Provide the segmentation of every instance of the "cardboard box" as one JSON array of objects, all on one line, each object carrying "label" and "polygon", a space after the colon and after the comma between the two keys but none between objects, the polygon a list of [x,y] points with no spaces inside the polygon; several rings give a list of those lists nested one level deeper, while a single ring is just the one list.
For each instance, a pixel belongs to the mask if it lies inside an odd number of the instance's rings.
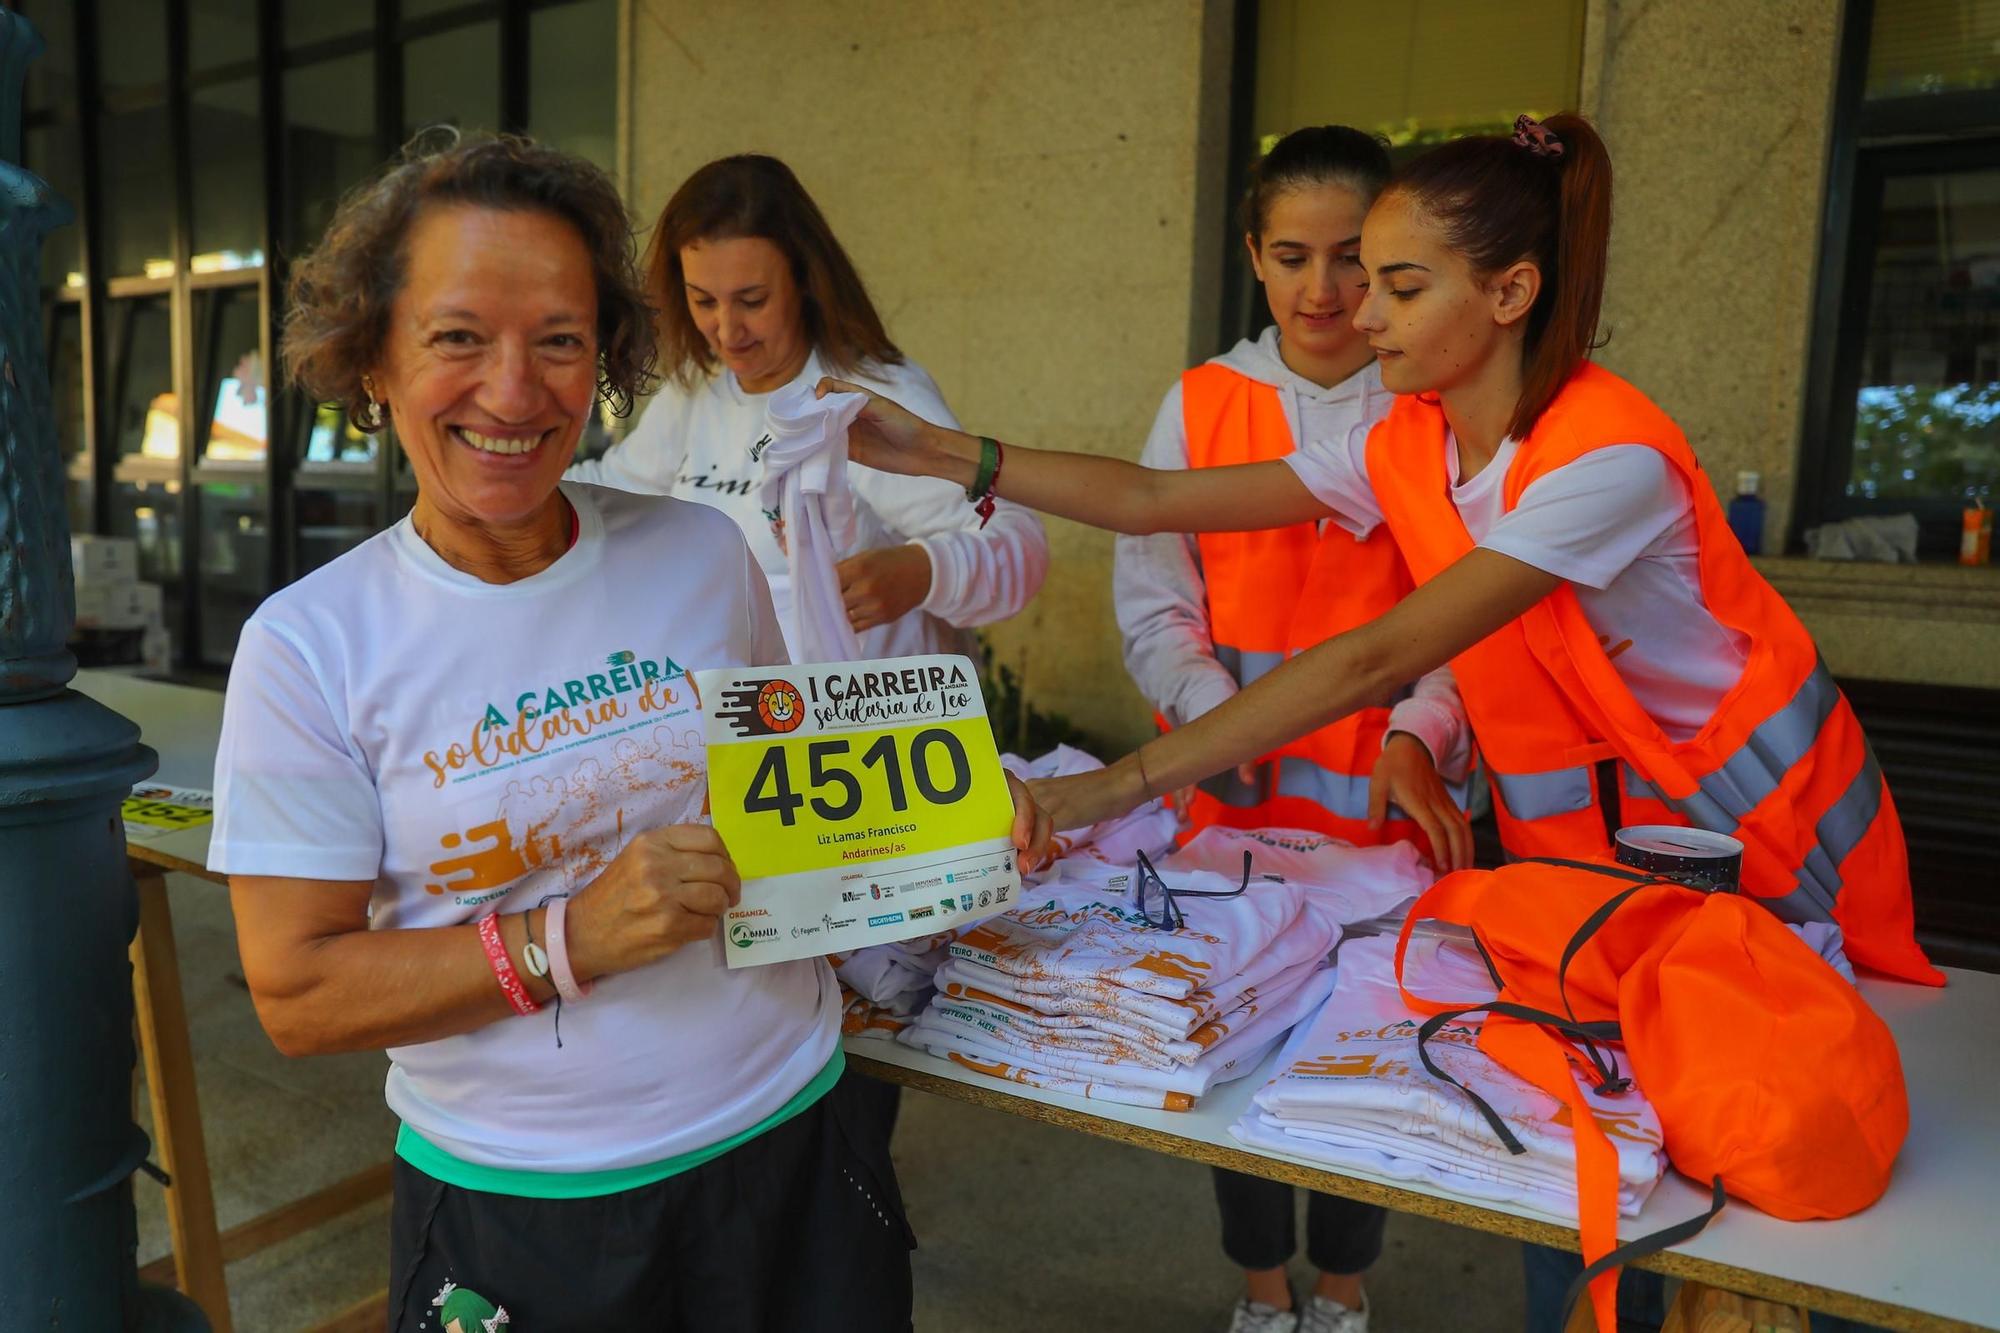
[{"label": "cardboard box", "polygon": [[76,587],[76,625],[78,629],[111,630],[144,629],[160,620],[157,586],[152,585],[154,596],[150,598],[140,593],[141,585],[134,583],[80,583]]},{"label": "cardboard box", "polygon": [[104,536],[92,534],[74,534],[70,540],[74,577],[77,584],[130,584],[138,578],[137,542],[133,538]]}]

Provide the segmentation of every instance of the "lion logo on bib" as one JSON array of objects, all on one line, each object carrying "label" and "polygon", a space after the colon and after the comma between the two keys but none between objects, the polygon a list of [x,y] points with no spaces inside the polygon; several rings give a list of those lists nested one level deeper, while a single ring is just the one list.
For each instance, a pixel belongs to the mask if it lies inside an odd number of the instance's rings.
[{"label": "lion logo on bib", "polygon": [[771,732],[782,734],[795,730],[804,720],[803,701],[797,688],[788,681],[778,679],[767,682],[757,695],[756,710],[759,718]]}]

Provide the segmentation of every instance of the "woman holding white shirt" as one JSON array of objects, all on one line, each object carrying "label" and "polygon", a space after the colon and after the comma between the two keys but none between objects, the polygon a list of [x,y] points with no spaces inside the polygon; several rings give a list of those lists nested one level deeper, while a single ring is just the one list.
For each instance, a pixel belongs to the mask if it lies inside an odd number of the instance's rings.
[{"label": "woman holding white shirt", "polygon": [[[796,660],[802,640],[787,556],[758,497],[761,469],[753,450],[766,431],[768,403],[775,391],[835,373],[903,404],[922,419],[954,430],[958,424],[931,377],[891,342],[857,272],[813,200],[787,166],[770,156],[747,154],[722,158],[699,169],[675,192],[660,216],[646,261],[647,285],[658,310],[663,386],[629,436],[597,460],[575,464],[566,478],[688,499],[724,510],[742,529],[770,585],[774,606]],[[1048,567],[1048,543],[1037,515],[1002,501],[986,522],[967,504],[962,488],[930,478],[893,476],[858,468],[847,473],[855,498],[855,541],[839,552],[836,570],[844,606],[865,658],[970,649],[965,631],[1018,613],[1039,589]]]}]

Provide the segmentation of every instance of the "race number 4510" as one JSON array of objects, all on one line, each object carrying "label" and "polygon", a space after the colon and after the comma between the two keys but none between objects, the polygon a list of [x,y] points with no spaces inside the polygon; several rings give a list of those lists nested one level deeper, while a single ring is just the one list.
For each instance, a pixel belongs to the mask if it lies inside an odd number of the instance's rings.
[{"label": "race number 4510", "polygon": [[785,827],[794,825],[803,806],[821,821],[836,823],[852,820],[867,806],[875,814],[883,812],[881,801],[868,799],[871,793],[886,799],[888,809],[899,814],[911,809],[911,791],[931,806],[949,806],[963,800],[973,788],[972,767],[964,745],[956,734],[942,727],[878,733],[857,752],[853,738],[812,739],[803,746],[803,795],[792,770],[792,756],[801,752],[795,745],[774,745],[764,751],[741,805],[746,814],[775,814]]}]

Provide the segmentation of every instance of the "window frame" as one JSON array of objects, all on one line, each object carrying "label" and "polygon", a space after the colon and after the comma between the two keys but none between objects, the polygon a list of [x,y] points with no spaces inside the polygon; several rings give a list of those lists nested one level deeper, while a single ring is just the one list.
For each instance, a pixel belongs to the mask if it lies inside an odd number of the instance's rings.
[{"label": "window frame", "polygon": [[1919,559],[1949,559],[1958,549],[1963,502],[1955,499],[1865,498],[1845,493],[1853,462],[1855,418],[1883,190],[1893,177],[2000,166],[2000,88],[1866,100],[1866,80],[1875,0],[1848,0],[1841,33],[1831,120],[1828,167],[1803,400],[1796,486],[1785,550],[1802,554],[1805,530],[1821,524],[1870,515],[1914,513],[1919,521]]},{"label": "window frame", "polygon": [[[70,101],[27,109],[25,127],[75,124],[82,183],[76,206],[82,289],[43,289],[45,333],[54,352],[56,306],[80,306],[82,441],[71,468],[89,483],[90,531],[110,532],[114,483],[121,464],[111,415],[125,388],[132,298],[156,296],[167,301],[173,388],[179,397],[181,458],[153,469],[179,482],[173,503],[183,538],[183,556],[169,578],[176,667],[219,667],[202,653],[202,485],[224,479],[258,486],[269,536],[264,587],[276,591],[301,573],[293,478],[302,460],[291,444],[310,427],[313,406],[276,381],[287,267],[286,237],[285,76],[290,71],[362,53],[373,63],[372,130],[377,160],[386,161],[403,145],[402,60],[408,42],[484,22],[500,23],[498,131],[521,134],[530,126],[531,16],[580,0],[465,0],[423,17],[403,20],[400,0],[354,0],[373,9],[369,29],[287,48],[282,0],[255,0],[255,59],[192,69],[190,0],[163,0],[168,72],[164,83],[110,93],[100,74],[102,0],[59,0],[71,6],[77,77]],[[194,94],[208,86],[251,78],[256,80],[263,266],[217,274],[192,274],[193,183],[190,116]],[[136,101],[157,103],[166,120],[173,198],[168,213],[174,274],[162,279],[119,278],[106,273],[99,120],[104,112]],[[212,402],[203,400],[215,368],[214,325],[202,310],[241,297],[208,288],[245,289],[258,302],[260,348],[273,382],[267,417],[267,448],[262,467],[210,465],[203,457]],[[410,486],[396,474],[393,442],[386,437],[376,459],[356,481],[371,494],[378,529],[392,525],[409,508]],[[309,472],[298,478],[314,489],[321,483]]]},{"label": "window frame", "polygon": [[1816,393],[1819,423],[1808,438],[1821,441],[1815,510],[1823,522],[1870,515],[1915,513],[1920,527],[1919,555],[1940,557],[1957,552],[1963,502],[1953,498],[1872,497],[1851,496],[1845,491],[1852,470],[1862,365],[1867,345],[1882,202],[1889,183],[1899,178],[1983,169],[2000,170],[2000,134],[1985,137],[1919,145],[1881,145],[1859,148],[1855,165],[1851,217],[1843,266],[1836,342],[1823,393]]}]

